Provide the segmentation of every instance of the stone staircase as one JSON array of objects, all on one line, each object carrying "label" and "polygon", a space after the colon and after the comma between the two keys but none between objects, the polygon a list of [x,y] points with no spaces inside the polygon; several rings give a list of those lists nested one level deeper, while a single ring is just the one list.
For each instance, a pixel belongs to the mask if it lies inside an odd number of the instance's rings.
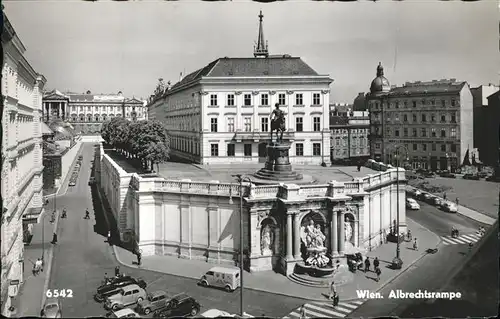
[{"label": "stone staircase", "polygon": [[293,282],[301,285],[309,287],[322,288],[327,288],[331,285],[330,284],[334,277],[318,278],[312,277],[306,274],[303,274],[305,275],[293,273],[287,277]]}]

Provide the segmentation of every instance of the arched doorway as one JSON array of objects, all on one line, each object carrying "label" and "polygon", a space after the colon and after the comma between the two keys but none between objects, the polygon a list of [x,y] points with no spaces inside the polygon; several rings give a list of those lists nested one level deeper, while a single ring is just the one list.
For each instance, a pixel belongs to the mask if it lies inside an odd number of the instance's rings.
[{"label": "arched doorway", "polygon": [[260,143],[258,146],[258,151],[259,163],[265,163],[267,158],[267,143]]}]

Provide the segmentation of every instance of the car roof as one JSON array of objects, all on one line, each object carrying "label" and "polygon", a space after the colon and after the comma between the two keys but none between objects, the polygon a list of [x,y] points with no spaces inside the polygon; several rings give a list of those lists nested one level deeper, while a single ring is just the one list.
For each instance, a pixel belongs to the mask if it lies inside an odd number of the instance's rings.
[{"label": "car roof", "polygon": [[60,303],[59,298],[51,297],[52,298],[47,298],[45,302],[45,305],[52,304],[58,304]]},{"label": "car roof", "polygon": [[212,267],[209,271],[224,273],[239,273],[239,268],[235,268],[217,267]]},{"label": "car roof", "polygon": [[127,285],[123,287],[122,288],[122,289],[127,290],[139,289],[140,287],[136,284],[130,284],[128,285]]},{"label": "car roof", "polygon": [[179,293],[181,294],[177,294],[171,298],[179,301],[186,299],[191,298],[190,296],[184,293]]},{"label": "car roof", "polygon": [[135,313],[132,309],[128,308],[125,308],[114,312],[114,314],[118,317],[126,315],[133,313]]},{"label": "car roof", "polygon": [[162,295],[166,295],[168,294],[164,291],[156,291],[152,293],[151,294],[152,297],[156,297]]},{"label": "car roof", "polygon": [[231,317],[231,314],[225,311],[224,311],[217,309],[209,309],[201,314],[200,316],[204,317],[213,318],[222,316],[227,317]]}]

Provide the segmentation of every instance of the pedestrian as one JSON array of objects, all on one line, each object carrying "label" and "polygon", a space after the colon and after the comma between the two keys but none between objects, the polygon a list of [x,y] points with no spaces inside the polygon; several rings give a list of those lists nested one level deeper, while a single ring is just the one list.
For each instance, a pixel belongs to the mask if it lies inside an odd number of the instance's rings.
[{"label": "pedestrian", "polygon": [[62,216],[60,217],[65,218],[67,217],[67,213],[66,208],[63,208],[62,215]]},{"label": "pedestrian", "polygon": [[107,235],[107,240],[109,244],[110,246],[112,242],[111,234],[111,232],[109,229]]},{"label": "pedestrian", "polygon": [[357,171],[360,172],[361,168],[361,166],[358,162],[357,169]]},{"label": "pedestrian", "polygon": [[87,208],[85,212],[84,220],[85,219],[90,219],[88,208]]},{"label": "pedestrian", "polygon": [[116,266],[114,270],[115,276],[118,277],[119,277],[120,273],[120,267],[118,266]]},{"label": "pedestrian", "polygon": [[375,257],[374,261],[373,262],[374,268],[378,268],[380,264],[378,257]]},{"label": "pedestrian", "polygon": [[365,269],[364,271],[365,273],[370,271],[370,268],[371,264],[369,258],[370,257],[366,257],[364,264],[365,264]]},{"label": "pedestrian", "polygon": [[53,224],[55,221],[56,210],[53,210],[53,211],[51,215],[50,223]]},{"label": "pedestrian", "polygon": [[329,299],[332,300],[333,300],[333,298],[336,292],[334,281],[332,281],[330,285],[330,290]]},{"label": "pedestrian", "polygon": [[339,297],[338,293],[335,292],[333,299],[333,307],[337,307],[339,303]]},{"label": "pedestrian", "polygon": [[447,198],[447,195],[445,191],[443,194],[443,198],[446,202]]},{"label": "pedestrian", "polygon": [[306,315],[306,310],[304,305],[302,305],[300,309],[300,318],[303,319],[307,318]]},{"label": "pedestrian", "polygon": [[51,243],[53,244],[57,244],[58,238],[57,239],[57,235],[54,231],[53,236],[53,238]]},{"label": "pedestrian", "polygon": [[380,267],[376,267],[375,270],[377,277],[376,281],[379,282],[380,280],[381,271]]},{"label": "pedestrian", "polygon": [[137,255],[137,263],[139,267],[141,265],[141,261],[142,255],[140,251],[138,251],[136,257]]},{"label": "pedestrian", "polygon": [[104,275],[104,284],[108,284],[110,280],[110,278],[108,276],[107,271]]},{"label": "pedestrian", "polygon": [[414,240],[413,247],[413,248],[416,252],[418,250],[417,239],[416,237]]}]

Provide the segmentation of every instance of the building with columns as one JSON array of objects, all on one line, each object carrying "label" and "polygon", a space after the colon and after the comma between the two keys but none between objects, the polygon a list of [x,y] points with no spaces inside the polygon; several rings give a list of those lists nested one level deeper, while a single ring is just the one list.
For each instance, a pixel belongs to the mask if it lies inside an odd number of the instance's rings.
[{"label": "building with columns", "polygon": [[135,98],[128,98],[124,97],[121,91],[116,94],[93,94],[88,90],[86,94],[66,93],[62,93],[56,89],[45,94],[43,98],[43,113],[44,121],[48,122],[55,118],[70,123],[73,127],[76,133],[85,134],[99,134],[103,122],[116,116],[125,118],[131,120],[143,120],[147,119],[147,112],[143,101]]},{"label": "building with columns", "polygon": [[[312,222],[319,227],[325,236],[324,247],[329,258],[345,263],[347,254],[368,251],[382,244],[386,235],[395,228],[398,213],[400,222],[399,230],[406,233],[405,188],[405,169],[398,170],[379,164],[380,171],[363,168],[368,176],[353,179],[347,175],[337,181],[332,181],[326,184],[304,185],[287,184],[258,186],[244,182],[242,189],[238,184],[218,181],[204,182],[189,180],[169,180],[159,177],[149,177],[127,172],[105,153],[100,144],[95,153],[95,174],[100,196],[107,202],[118,223],[118,229],[124,241],[134,240],[145,255],[167,255],[179,258],[202,260],[211,263],[234,264],[241,246],[247,259],[250,271],[276,270],[288,276],[295,274],[295,264],[304,262],[305,254],[304,229]],[[243,199],[244,242],[240,245],[239,239],[240,193]]]},{"label": "building with columns", "polygon": [[43,182],[41,118],[42,114],[42,91],[46,82],[45,77],[35,71],[25,56],[26,49],[7,17],[3,12],[3,31],[2,35],[3,59],[1,84],[2,88],[2,132],[1,192],[2,200],[1,231],[1,307],[2,315],[9,316],[8,309],[11,303],[11,297],[16,295],[20,285],[24,280],[23,275],[24,267],[32,267],[31,262],[24,262],[24,247],[23,240],[29,240],[33,222],[37,223],[43,215]]},{"label": "building with columns", "polygon": [[253,58],[220,58],[189,74],[163,93],[157,95],[148,105],[148,117],[164,122],[169,131],[171,142],[171,156],[202,164],[229,163],[265,162],[267,154],[267,145],[270,140],[271,120],[269,116],[277,103],[284,112],[286,120],[286,131],[283,136],[284,141],[291,143],[290,162],[315,164],[328,163],[330,151],[329,114],[330,84],[334,81],[327,75],[319,74],[300,58],[287,55],[270,56],[267,44],[264,40],[262,20],[262,11],[259,17],[259,35]]},{"label": "building with columns", "polygon": [[400,152],[413,168],[421,168],[433,170],[454,170],[461,166],[461,162],[467,151],[473,149],[473,98],[467,82],[459,82],[454,79],[433,80],[426,82],[417,81],[412,83],[408,82],[401,86],[390,86],[389,82],[384,76],[384,70],[381,64],[377,67],[377,76],[372,82],[369,93],[366,98],[370,116],[370,157],[375,160],[395,165],[396,148],[400,148]]}]

